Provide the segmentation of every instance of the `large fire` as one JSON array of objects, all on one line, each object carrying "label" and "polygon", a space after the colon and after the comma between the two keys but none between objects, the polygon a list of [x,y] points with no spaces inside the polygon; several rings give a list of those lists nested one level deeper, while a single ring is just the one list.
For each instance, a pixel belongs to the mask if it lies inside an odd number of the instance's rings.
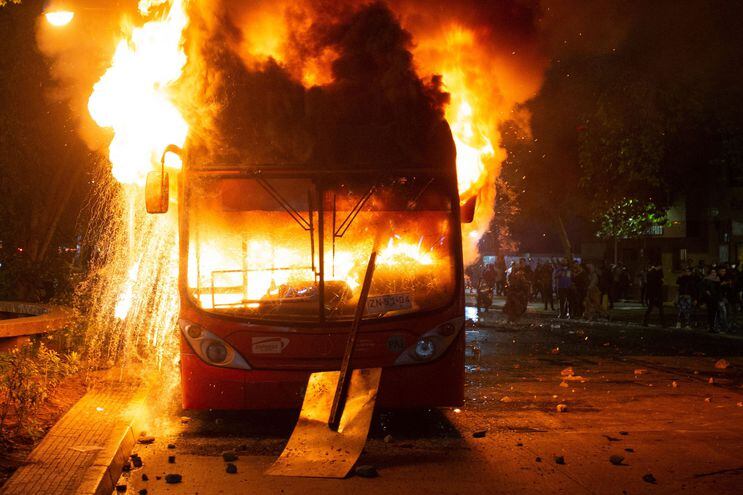
[{"label": "large fire", "polygon": [[[140,331],[128,322],[143,321],[156,305],[161,329],[148,324],[147,341],[162,343],[177,317],[177,241],[177,220],[175,214],[149,218],[142,215],[142,188],[147,172],[158,169],[161,155],[168,144],[185,145],[189,134],[185,107],[200,96],[174,91],[188,63],[183,40],[189,27],[188,0],[139,0],[139,10],[146,22],[129,30],[119,42],[109,68],[95,86],[88,102],[89,112],[98,125],[114,132],[108,152],[114,178],[124,186],[128,246],[111,247],[123,251],[116,259],[119,283],[111,286],[114,316],[134,332]],[[477,195],[479,202],[473,224],[463,226],[465,262],[473,262],[477,255],[477,242],[487,230],[492,217],[495,179],[502,156],[491,99],[485,77],[472,77],[488,60],[478,60],[473,34],[457,24],[446,31],[421,38],[414,54],[425,74],[441,74],[446,91],[452,96],[445,113],[456,143],[458,184],[462,203]],[[230,253],[221,247],[226,241],[217,236],[199,241],[197,253],[189,252],[188,285],[197,301],[205,308],[228,305],[256,309],[273,297],[283,297],[296,280],[311,280],[316,273],[307,264],[307,255],[295,248],[296,241],[279,243],[267,237],[242,240],[242,248]],[[406,280],[406,284],[427,283],[442,266],[452,264],[435,249],[436,242],[417,231],[391,234],[382,244],[378,259],[380,268],[412,274],[419,281]],[[287,33],[286,25],[266,26],[260,22],[282,23],[282,15],[256,15],[261,21],[246,32],[241,49],[250,51],[252,60],[272,58],[281,63],[289,58],[277,33]],[[336,281],[355,292],[358,288],[369,247],[361,242],[355,246],[344,245],[324,256],[330,270],[329,283]],[[295,76],[307,86],[328,82],[333,53],[323,53],[320,58],[307,61]],[[158,285],[158,292],[167,291],[168,296],[153,296],[154,283]],[[181,168],[178,160],[166,164],[172,169]],[[246,267],[246,259],[250,259],[250,272]]]},{"label": "large fire", "polygon": [[[182,0],[177,0],[172,3],[166,16],[161,20],[147,22],[141,27],[132,29],[132,33],[118,44],[110,67],[95,86],[88,107],[91,115],[99,126],[113,129],[113,137],[109,149],[109,156],[114,177],[121,183],[143,185],[147,173],[159,164],[160,156],[168,144],[184,145],[188,132],[188,125],[181,114],[169,91],[171,87],[180,77],[186,62],[182,39],[188,20]],[[142,0],[138,6],[142,15],[146,15],[153,4],[162,3],[155,0],[146,1]]]}]

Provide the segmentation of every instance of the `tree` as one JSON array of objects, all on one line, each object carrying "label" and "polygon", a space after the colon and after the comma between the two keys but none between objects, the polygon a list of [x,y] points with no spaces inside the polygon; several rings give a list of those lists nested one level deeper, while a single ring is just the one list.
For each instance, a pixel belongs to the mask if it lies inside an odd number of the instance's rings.
[{"label": "tree", "polygon": [[567,254],[572,250],[570,238],[573,223],[589,221],[595,230],[605,223],[601,218],[622,218],[631,224],[633,216],[616,215],[631,200],[662,211],[681,196],[692,199],[708,196],[716,187],[727,187],[731,172],[743,177],[739,158],[743,149],[742,86],[743,36],[732,20],[739,17],[739,6],[691,2],[671,11],[666,3],[635,4],[630,26],[622,40],[609,50],[597,52],[590,45],[592,36],[585,32],[586,46],[556,50],[540,92],[522,107],[531,117],[531,134],[522,131],[517,119],[502,127],[508,157],[503,175],[518,193],[523,225],[552,218],[553,229],[558,233]]},{"label": "tree", "polygon": [[0,75],[0,106],[4,109],[0,116],[0,216],[3,220],[0,224],[0,298],[37,299],[54,291],[52,285],[64,281],[65,259],[57,248],[60,244],[74,245],[78,213],[86,195],[86,174],[91,157],[77,134],[77,124],[72,117],[66,101],[49,96],[54,85],[47,63],[35,47],[35,24],[41,12],[41,5],[28,2],[19,6],[0,9]]},{"label": "tree", "polygon": [[653,226],[662,226],[667,225],[666,208],[659,208],[655,204],[631,198],[624,198],[599,214],[594,220],[597,225],[596,237],[613,240],[614,263],[618,263],[618,244],[621,239],[631,239],[646,235]]}]

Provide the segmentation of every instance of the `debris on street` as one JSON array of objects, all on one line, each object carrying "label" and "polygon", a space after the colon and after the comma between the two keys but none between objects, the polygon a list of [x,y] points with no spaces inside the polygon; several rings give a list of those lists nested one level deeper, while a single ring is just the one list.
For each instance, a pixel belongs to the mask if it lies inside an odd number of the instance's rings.
[{"label": "debris on street", "polygon": [[725,359],[723,358],[718,360],[715,364],[715,368],[718,369],[727,369],[730,365],[730,363]]},{"label": "debris on street", "polygon": [[378,473],[375,467],[371,465],[362,465],[355,468],[354,472],[357,476],[365,478],[373,478],[378,476]]},{"label": "debris on street", "polygon": [[171,484],[177,484],[181,482],[182,480],[182,475],[177,473],[169,473],[171,474],[166,474],[165,479],[166,483]]},{"label": "debris on street", "polygon": [[643,476],[643,480],[648,483],[655,484],[657,481],[653,474],[649,473],[644,475]]},{"label": "debris on street", "polygon": [[155,439],[155,437],[153,436],[143,435],[136,441],[140,444],[142,444],[146,445],[154,443]]},{"label": "debris on street", "polygon": [[238,458],[237,454],[233,451],[225,451],[221,453],[223,460],[226,462],[233,462],[237,460]]}]

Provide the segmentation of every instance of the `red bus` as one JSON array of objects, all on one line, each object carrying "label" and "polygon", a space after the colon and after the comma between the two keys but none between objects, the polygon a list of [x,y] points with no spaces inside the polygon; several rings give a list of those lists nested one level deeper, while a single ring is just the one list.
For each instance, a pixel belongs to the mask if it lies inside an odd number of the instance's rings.
[{"label": "red bus", "polygon": [[463,399],[464,369],[464,293],[459,200],[454,162],[446,169],[357,168],[322,170],[292,166],[204,166],[186,159],[179,175],[178,200],[180,259],[179,269],[182,396],[186,409],[271,409],[300,407],[309,375],[313,372],[339,369],[364,272],[374,243],[378,243],[378,260],[352,363],[354,368],[383,367],[377,403],[383,407],[461,406]]}]

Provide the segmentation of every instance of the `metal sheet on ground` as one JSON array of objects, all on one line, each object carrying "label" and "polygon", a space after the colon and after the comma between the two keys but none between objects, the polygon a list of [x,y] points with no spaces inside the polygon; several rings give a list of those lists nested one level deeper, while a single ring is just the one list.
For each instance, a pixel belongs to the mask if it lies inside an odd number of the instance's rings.
[{"label": "metal sheet on ground", "polygon": [[331,408],[339,375],[339,371],[316,373],[311,374],[299,419],[286,447],[274,464],[266,471],[268,475],[334,478],[342,478],[346,476],[361,454],[366,442],[377,395],[382,369],[378,368],[353,370],[351,377],[345,405],[338,430],[334,431],[328,427],[328,413]]}]

